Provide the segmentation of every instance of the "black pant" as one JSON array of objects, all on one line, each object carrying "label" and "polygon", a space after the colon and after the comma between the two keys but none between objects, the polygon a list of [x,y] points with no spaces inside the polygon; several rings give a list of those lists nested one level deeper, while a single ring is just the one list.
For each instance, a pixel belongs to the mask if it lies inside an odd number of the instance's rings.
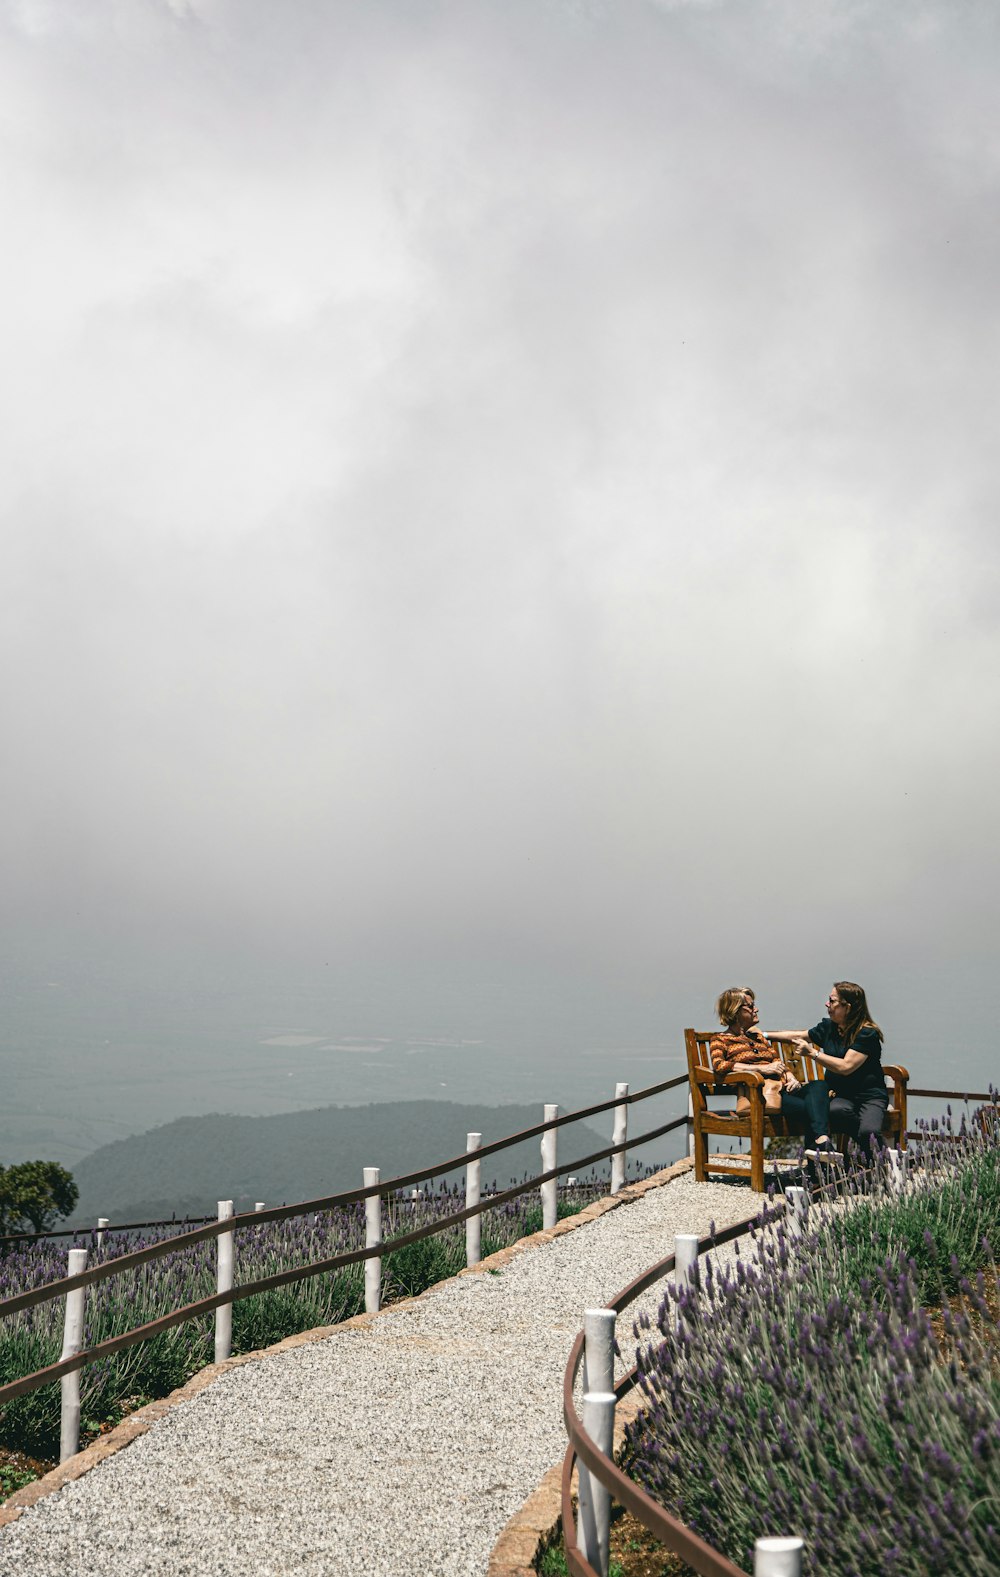
[{"label": "black pant", "polygon": [[781,1091],[781,1113],[805,1128],[806,1148],[811,1147],[819,1135],[830,1133],[832,1104],[830,1098],[830,1086],[822,1080],[814,1080],[806,1083],[796,1092]]},{"label": "black pant", "polygon": [[888,1093],[883,1089],[874,1088],[852,1098],[836,1094],[830,1101],[829,1119],[831,1128],[856,1139],[865,1157],[870,1155],[872,1139],[881,1134],[888,1103]]}]

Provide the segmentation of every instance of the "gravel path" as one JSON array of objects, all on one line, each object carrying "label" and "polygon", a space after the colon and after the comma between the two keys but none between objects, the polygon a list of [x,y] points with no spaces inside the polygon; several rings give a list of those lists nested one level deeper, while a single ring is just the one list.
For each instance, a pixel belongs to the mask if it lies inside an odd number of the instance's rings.
[{"label": "gravel path", "polygon": [[[751,1215],[759,1198],[740,1182],[697,1183],[686,1174],[510,1261],[499,1274],[466,1275],[432,1289],[414,1304],[331,1336],[233,1369],[172,1410],[124,1450],[38,1504],[0,1532],[0,1577],[283,1577],[299,1573],[318,1577],[482,1577],[500,1530],[566,1448],[561,1413],[561,1376],[585,1307],[598,1306],[671,1249],[674,1234],[725,1226]],[[619,1322],[619,1341],[627,1349],[635,1308]],[[656,1290],[638,1307],[656,1308]]]}]

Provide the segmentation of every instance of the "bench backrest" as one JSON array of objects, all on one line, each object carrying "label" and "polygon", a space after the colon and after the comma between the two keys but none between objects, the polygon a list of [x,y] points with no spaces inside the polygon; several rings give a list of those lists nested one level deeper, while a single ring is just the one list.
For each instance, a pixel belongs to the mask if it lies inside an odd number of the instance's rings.
[{"label": "bench backrest", "polygon": [[[690,1028],[684,1031],[689,1075],[693,1097],[702,1104],[709,1093],[722,1093],[722,1087],[715,1091],[714,1083],[705,1079],[704,1075],[713,1071],[709,1047],[711,1040],[721,1033],[720,1029],[701,1031]],[[825,1078],[825,1069],[808,1053],[801,1053],[786,1041],[772,1039],[765,1030],[764,1034],[775,1054],[787,1064],[801,1082]],[[892,1106],[897,1109],[905,1103],[905,1087],[909,1077],[908,1070],[901,1065],[883,1064],[883,1071],[888,1082]],[[805,1037],[805,1031],[781,1031],[783,1035],[795,1034]],[[731,1086],[726,1088],[725,1093],[731,1094]]]},{"label": "bench backrest", "polygon": [[[690,1028],[685,1030],[685,1041],[689,1074],[693,1098],[704,1102],[706,1096],[714,1092],[714,1081],[708,1082],[703,1075],[713,1072],[710,1045],[711,1040],[721,1033],[721,1029],[700,1031]],[[777,1058],[781,1058],[791,1069],[795,1076],[804,1082],[824,1078],[824,1070],[810,1055],[801,1053],[785,1041],[773,1041],[764,1032]],[[724,1093],[731,1096],[733,1088],[729,1087]]]}]

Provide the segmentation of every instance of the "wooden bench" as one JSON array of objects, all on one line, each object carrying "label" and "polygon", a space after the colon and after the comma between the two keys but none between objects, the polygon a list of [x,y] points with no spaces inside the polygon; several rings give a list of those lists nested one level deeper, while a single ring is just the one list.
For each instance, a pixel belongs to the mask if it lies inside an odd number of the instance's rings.
[{"label": "wooden bench", "polygon": [[[746,1175],[746,1168],[734,1157],[708,1155],[709,1134],[750,1139],[750,1176],[752,1190],[764,1192],[764,1140],[803,1133],[801,1126],[765,1109],[762,1076],[749,1066],[719,1078],[712,1067],[709,1043],[720,1031],[685,1030],[689,1078],[696,1180],[707,1181],[710,1173]],[[889,1085],[889,1104],[882,1132],[900,1148],[905,1148],[907,1124],[906,1093],[909,1073],[902,1065],[882,1065]],[[785,1062],[801,1082],[824,1077],[824,1070],[807,1054],[801,1054],[791,1044],[766,1036],[777,1058]],[[734,1107],[740,1085],[744,1086],[750,1102],[749,1111],[738,1113]],[[709,1100],[720,1095],[729,1096],[730,1109],[712,1109]]]}]

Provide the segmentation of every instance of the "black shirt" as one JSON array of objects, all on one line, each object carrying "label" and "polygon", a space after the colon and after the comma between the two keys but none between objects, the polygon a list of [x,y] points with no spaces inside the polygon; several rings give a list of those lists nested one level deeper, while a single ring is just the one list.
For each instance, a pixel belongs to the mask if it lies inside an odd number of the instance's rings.
[{"label": "black shirt", "polygon": [[836,1027],[829,1018],[825,1018],[808,1031],[808,1038],[826,1054],[842,1057],[850,1048],[866,1058],[865,1062],[851,1074],[839,1073],[829,1069],[824,1069],[824,1076],[834,1094],[854,1099],[875,1091],[886,1091],[881,1064],[882,1045],[878,1034],[873,1028],[863,1027],[858,1031],[851,1048],[845,1046]]}]

